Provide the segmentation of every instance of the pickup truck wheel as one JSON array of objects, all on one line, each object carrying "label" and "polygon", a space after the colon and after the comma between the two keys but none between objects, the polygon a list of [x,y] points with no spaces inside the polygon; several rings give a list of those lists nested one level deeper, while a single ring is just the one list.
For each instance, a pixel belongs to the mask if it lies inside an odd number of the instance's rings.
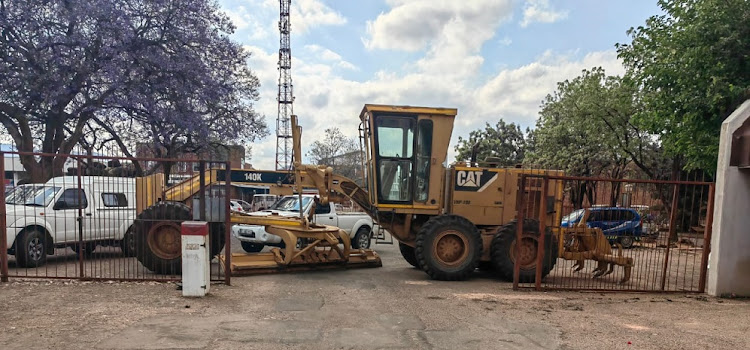
[{"label": "pickup truck wheel", "polygon": [[367,226],[363,226],[358,229],[351,243],[354,249],[369,249],[371,241],[371,229]]},{"label": "pickup truck wheel", "polygon": [[[84,242],[83,245],[83,255],[86,259],[87,258],[92,256],[93,252],[96,248],[96,244],[91,242]],[[78,243],[73,244],[71,248],[76,254],[77,257],[79,253],[79,247],[80,247]]]},{"label": "pickup truck wheel", "polygon": [[16,251],[16,258],[19,266],[29,268],[35,268],[43,265],[46,263],[48,243],[47,238],[45,234],[36,229],[26,230],[17,244]]},{"label": "pickup truck wheel", "polygon": [[411,265],[416,268],[419,268],[417,259],[415,254],[415,250],[414,247],[412,247],[403,243],[399,242],[399,247],[401,254],[406,261]]},{"label": "pickup truck wheel", "polygon": [[241,245],[244,251],[248,253],[256,253],[260,252],[264,248],[264,244],[253,243],[249,242],[241,242]]}]

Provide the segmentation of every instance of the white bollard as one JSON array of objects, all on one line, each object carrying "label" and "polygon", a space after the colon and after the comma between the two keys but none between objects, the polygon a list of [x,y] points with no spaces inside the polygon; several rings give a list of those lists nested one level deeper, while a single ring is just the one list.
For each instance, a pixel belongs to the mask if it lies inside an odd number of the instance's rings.
[{"label": "white bollard", "polygon": [[182,256],[182,289],[184,297],[202,297],[209,293],[210,287],[210,261],[209,230],[207,222],[197,221],[187,221],[182,223],[181,228]]}]

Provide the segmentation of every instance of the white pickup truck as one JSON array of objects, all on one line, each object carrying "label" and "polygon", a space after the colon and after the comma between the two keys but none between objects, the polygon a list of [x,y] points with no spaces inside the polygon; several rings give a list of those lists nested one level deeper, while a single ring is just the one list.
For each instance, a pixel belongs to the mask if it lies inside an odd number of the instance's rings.
[{"label": "white pickup truck", "polygon": [[[373,221],[367,214],[354,212],[346,213],[337,211],[337,205],[330,202],[328,206],[316,206],[314,218],[315,223],[339,227],[348,233],[352,241],[352,247],[366,249],[370,247],[373,229]],[[234,225],[231,232],[241,243],[243,250],[250,253],[259,252],[267,245],[281,247],[285,244],[280,237],[267,232],[263,226],[245,225]],[[270,209],[252,213],[248,215],[265,216],[274,214],[287,217],[298,216],[302,207],[307,217],[314,201],[314,195],[303,195],[301,204],[298,196],[286,196],[277,201]]]},{"label": "white pickup truck", "polygon": [[[53,178],[44,184],[22,185],[6,194],[6,222],[8,245],[8,253],[15,256],[18,265],[22,267],[37,267],[45,264],[47,256],[54,254],[56,248],[68,246],[77,252],[82,246],[84,255],[88,255],[98,246],[120,246],[126,256],[133,256],[132,232],[130,228],[133,224],[136,212],[135,203],[135,180],[131,178],[88,176],[81,177],[65,176]],[[82,238],[83,244],[79,244]]]}]

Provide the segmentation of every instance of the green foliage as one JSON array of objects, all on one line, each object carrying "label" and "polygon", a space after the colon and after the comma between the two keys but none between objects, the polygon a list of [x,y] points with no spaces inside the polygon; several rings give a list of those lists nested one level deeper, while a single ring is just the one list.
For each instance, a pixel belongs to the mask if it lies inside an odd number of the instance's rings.
[{"label": "green foliage", "polygon": [[666,14],[649,17],[644,26],[629,29],[628,33],[632,38],[632,44],[617,44],[618,54],[625,64],[628,76],[638,84],[640,102],[644,105],[636,115],[634,123],[659,136],[661,143],[668,154],[683,157],[686,169],[701,169],[711,172],[715,172],[720,124],[737,105],[750,96],[750,7],[750,3],[745,0],[660,0],[659,5]]},{"label": "green foliage", "polygon": [[357,181],[361,179],[361,166],[362,156],[359,146],[355,140],[344,135],[339,128],[335,127],[326,129],[324,138],[313,143],[306,155],[311,161],[314,164],[331,166],[336,173]]},{"label": "green foliage", "polygon": [[490,157],[497,158],[501,166],[512,166],[522,163],[525,155],[527,144],[526,138],[520,127],[513,123],[508,124],[500,118],[494,128],[487,122],[484,129],[479,129],[471,132],[467,140],[459,136],[458,143],[455,148],[457,153],[456,160],[461,161],[469,161],[476,146],[477,158],[480,162]]}]

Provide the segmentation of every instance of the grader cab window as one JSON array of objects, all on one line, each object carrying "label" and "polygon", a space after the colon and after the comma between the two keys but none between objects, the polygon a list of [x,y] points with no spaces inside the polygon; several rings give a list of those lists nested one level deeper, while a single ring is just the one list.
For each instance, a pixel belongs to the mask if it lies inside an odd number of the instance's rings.
[{"label": "grader cab window", "polygon": [[413,169],[413,152],[415,119],[391,116],[379,116],[376,121],[376,137],[378,149],[378,166],[379,196],[381,201],[388,202],[410,202],[412,193],[411,186],[411,176]]}]

